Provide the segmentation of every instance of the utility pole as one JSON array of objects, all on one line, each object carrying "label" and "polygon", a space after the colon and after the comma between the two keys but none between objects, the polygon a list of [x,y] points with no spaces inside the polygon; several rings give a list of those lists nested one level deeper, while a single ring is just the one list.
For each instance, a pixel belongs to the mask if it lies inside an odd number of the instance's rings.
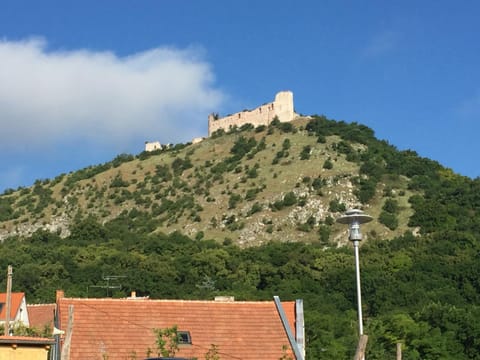
[{"label": "utility pole", "polygon": [[68,310],[68,321],[65,340],[64,343],[61,354],[61,360],[69,360],[70,358],[70,354],[71,340],[73,331],[74,321],[74,307],[73,305],[69,305]]},{"label": "utility pole", "polygon": [[7,277],[7,282],[6,303],[6,307],[5,328],[5,336],[9,336],[10,334],[10,322],[11,302],[12,280],[13,271],[11,265],[8,266]]},{"label": "utility pole", "polygon": [[402,360],[402,343],[400,342],[396,344],[396,359],[398,360]]}]

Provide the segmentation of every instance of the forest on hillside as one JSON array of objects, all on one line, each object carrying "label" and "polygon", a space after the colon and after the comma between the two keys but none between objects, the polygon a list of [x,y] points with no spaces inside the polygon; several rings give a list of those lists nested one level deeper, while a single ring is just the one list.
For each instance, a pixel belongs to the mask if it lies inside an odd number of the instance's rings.
[{"label": "forest on hillside", "polygon": [[[217,295],[232,295],[239,300],[271,300],[275,294],[283,300],[304,299],[307,352],[310,359],[347,359],[352,357],[356,345],[357,333],[353,256],[351,247],[327,248],[318,244],[286,243],[270,243],[262,246],[243,249],[231,244],[221,244],[212,240],[193,240],[179,233],[153,235],[131,230],[145,227],[148,217],[128,217],[102,226],[90,218],[76,225],[69,238],[61,239],[58,235],[39,230],[31,238],[22,239],[12,238],[0,245],[0,267],[5,269],[8,263],[14,266],[14,290],[26,292],[28,302],[54,302],[55,289],[62,288],[70,297],[124,297],[132,291],[155,298],[194,299],[212,299]],[[396,342],[404,343],[404,359],[478,359],[480,355],[480,265],[478,258],[480,247],[478,238],[470,233],[447,230],[419,237],[408,234],[388,241],[374,240],[361,246],[361,259],[365,331],[369,336],[368,359],[393,358]],[[95,287],[105,285],[107,275],[123,276],[109,285],[120,285],[119,289],[111,290]]]},{"label": "forest on hillside", "polygon": [[[178,231],[167,234],[156,230],[160,220],[152,211],[133,208],[108,221],[84,212],[70,225],[68,237],[61,237],[59,233],[38,230],[30,236],[12,236],[0,243],[0,268],[5,270],[9,264],[14,268],[13,291],[25,291],[28,303],[53,302],[56,289],[63,289],[68,297],[125,297],[135,290],[139,296],[147,295],[153,298],[210,299],[218,295],[231,295],[240,300],[271,300],[275,294],[283,300],[304,299],[307,352],[308,359],[352,359],[357,342],[356,299],[352,245],[338,247],[329,240],[332,222],[306,224],[318,240],[309,242],[273,241],[258,246],[241,247],[226,236],[220,239],[203,236],[189,237]],[[394,359],[396,342],[404,343],[403,359],[480,359],[480,286],[479,239],[480,180],[460,176],[430,160],[422,158],[412,151],[399,151],[384,141],[378,141],[371,130],[361,125],[334,121],[315,115],[304,130],[321,144],[328,136],[338,136],[342,140],[335,143],[335,150],[360,167],[360,175],[354,178],[355,194],[361,204],[368,205],[375,194],[379,183],[392,178],[407,177],[411,215],[407,223],[412,230],[388,239],[370,233],[360,250],[365,332],[369,336],[367,359]],[[259,147],[246,134],[232,145],[231,156],[210,167],[220,176],[236,171],[242,159]],[[374,220],[393,228],[398,218],[398,194],[385,188],[380,217]],[[8,200],[16,193],[10,192],[0,199],[0,216],[13,216],[16,202]],[[175,178],[181,176],[186,163],[184,158],[173,162],[170,168],[161,167],[159,171]],[[81,171],[62,180],[73,184],[88,175]],[[121,276],[109,284],[119,286],[109,291],[103,287],[107,276]],[[295,130],[288,124],[274,124],[275,130],[289,133]],[[354,151],[352,143],[365,145],[365,152]],[[338,213],[345,209],[337,203],[332,211]],[[297,203],[288,199],[288,206],[302,206]],[[306,149],[303,156],[307,158],[311,152]],[[120,161],[132,161],[132,157],[125,157]],[[144,159],[155,154],[140,154]]]}]

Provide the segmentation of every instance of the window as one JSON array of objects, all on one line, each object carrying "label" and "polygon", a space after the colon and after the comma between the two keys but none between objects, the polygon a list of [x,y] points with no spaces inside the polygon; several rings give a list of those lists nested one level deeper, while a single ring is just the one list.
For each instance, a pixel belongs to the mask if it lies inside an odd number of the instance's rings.
[{"label": "window", "polygon": [[179,344],[192,344],[190,332],[188,331],[177,331],[178,341]]}]

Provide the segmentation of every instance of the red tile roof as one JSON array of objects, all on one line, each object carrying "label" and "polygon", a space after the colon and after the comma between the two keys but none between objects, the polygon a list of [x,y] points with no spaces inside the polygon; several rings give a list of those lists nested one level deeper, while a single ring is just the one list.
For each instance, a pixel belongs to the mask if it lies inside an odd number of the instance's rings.
[{"label": "red tile roof", "polygon": [[[153,328],[167,328],[177,324],[178,331],[189,331],[191,335],[192,345],[180,345],[180,350],[174,355],[187,358],[196,357],[202,360],[212,344],[218,345],[221,360],[237,359],[248,360],[278,360],[282,355],[284,345],[291,352],[287,336],[273,301],[265,302],[241,302],[189,301],[172,300],[80,299],[62,298],[57,300],[61,330],[67,330],[68,306],[73,304],[74,316],[70,360],[100,359],[104,355],[111,359],[129,359],[135,354],[137,359],[147,358],[147,349],[156,350]],[[295,302],[282,302],[283,306],[293,333],[295,333]]]},{"label": "red tile roof", "polygon": [[[22,291],[18,293],[12,293],[11,296],[10,321],[11,320],[12,322],[15,318],[17,314],[22,303],[22,299],[23,299],[25,295]],[[1,307],[0,316],[0,321],[5,321],[6,319],[6,293],[0,293],[0,303],[3,303],[3,306]]]},{"label": "red tile roof", "polygon": [[33,327],[39,330],[42,330],[48,325],[52,331],[54,326],[53,320],[54,322],[54,315],[56,307],[56,304],[32,304],[27,306],[27,308],[29,317],[29,321],[30,327]]},{"label": "red tile roof", "polygon": [[18,344],[41,345],[49,345],[54,344],[55,340],[56,339],[50,338],[35,337],[19,336],[0,336],[0,344]]}]

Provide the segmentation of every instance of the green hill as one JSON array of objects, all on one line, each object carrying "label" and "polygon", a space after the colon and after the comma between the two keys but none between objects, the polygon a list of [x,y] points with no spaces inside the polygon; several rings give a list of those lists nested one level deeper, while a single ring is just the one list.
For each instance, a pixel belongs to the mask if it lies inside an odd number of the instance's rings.
[{"label": "green hill", "polygon": [[[409,199],[413,194],[422,194],[422,189],[410,189],[411,175],[406,171],[400,171],[386,161],[401,161],[409,156],[375,139],[371,130],[358,124],[337,123],[320,117],[253,129],[248,126],[220,136],[215,136],[197,144],[178,145],[166,150],[137,156],[121,155],[109,163],[91,167],[50,180],[37,181],[33,187],[8,192],[0,198],[1,239],[14,235],[28,235],[39,229],[47,229],[67,236],[72,223],[89,215],[104,223],[120,216],[135,216],[140,213],[149,218],[151,230],[169,233],[176,230],[195,238],[211,238],[220,241],[232,241],[243,246],[257,245],[270,241],[301,241],[311,243],[320,241],[326,244],[345,242],[345,229],[333,224],[333,219],[348,208],[360,206],[373,216],[383,220],[366,226],[366,237],[390,238],[415,228],[408,224],[412,211]],[[395,159],[382,158],[384,152],[390,152]],[[426,161],[413,156],[413,161]],[[383,210],[389,206],[388,214]]]},{"label": "green hill", "polygon": [[[25,291],[29,302],[53,302],[56,289],[63,288],[68,296],[85,297],[126,296],[134,289],[138,295],[159,298],[210,299],[217,295],[233,295],[237,299],[270,299],[277,294],[283,300],[304,299],[306,324],[307,359],[348,359],[353,357],[357,340],[356,299],[352,248],[347,242],[346,228],[333,221],[349,207],[360,207],[375,220],[361,227],[365,237],[360,251],[365,331],[369,336],[367,359],[394,358],[397,341],[404,343],[404,359],[478,359],[480,352],[480,287],[479,237],[480,180],[463,177],[412,151],[399,151],[386,142],[376,139],[372,130],[360,124],[333,121],[319,115],[289,123],[274,123],[269,127],[233,129],[228,135],[218,133],[198,144],[179,144],[158,152],[119,156],[108,163],[84,169],[49,180],[38,181],[30,188],[6,191],[0,198],[0,217],[3,241],[0,247],[0,268],[14,267],[14,291]],[[103,288],[109,275],[121,276],[112,291]]]}]

